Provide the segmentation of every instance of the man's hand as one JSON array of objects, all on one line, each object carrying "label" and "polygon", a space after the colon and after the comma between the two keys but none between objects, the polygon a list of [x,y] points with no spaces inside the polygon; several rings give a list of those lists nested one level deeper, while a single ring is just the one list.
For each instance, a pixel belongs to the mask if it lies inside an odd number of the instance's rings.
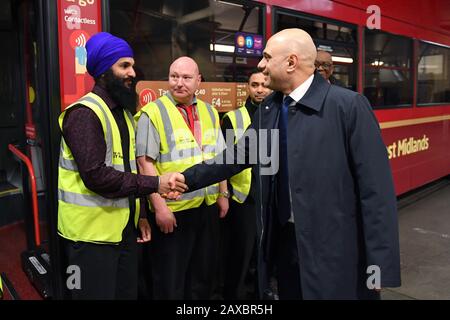
[{"label": "man's hand", "polygon": [[139,229],[141,234],[141,237],[138,237],[137,240],[138,243],[142,243],[147,242],[151,240],[151,229],[147,219],[145,218],[140,218],[138,224]]},{"label": "man's hand", "polygon": [[160,196],[165,199],[172,200],[180,200],[182,194],[180,192],[174,191],[169,191],[171,192],[161,194]]},{"label": "man's hand", "polygon": [[180,173],[167,173],[161,176],[160,177],[159,184],[158,193],[162,195],[166,194],[166,198],[167,197],[171,199],[175,199],[177,195],[174,193],[183,193],[188,189],[186,183],[185,185],[185,180],[184,176]]},{"label": "man's hand", "polygon": [[229,207],[229,199],[224,197],[219,196],[217,199],[217,204],[219,208],[219,214],[220,218],[224,218],[226,215],[228,211]]},{"label": "man's hand", "polygon": [[166,234],[169,233],[173,232],[174,228],[177,227],[176,219],[175,216],[168,206],[164,204],[159,207],[160,208],[155,208],[155,214],[156,222],[161,231],[162,232]]},{"label": "man's hand", "polygon": [[[220,194],[218,197],[216,202],[219,208],[219,217],[223,219],[226,215],[229,209],[229,194],[227,190],[227,181],[225,180],[220,182],[219,183],[219,190]],[[223,197],[225,193],[226,197]]]}]

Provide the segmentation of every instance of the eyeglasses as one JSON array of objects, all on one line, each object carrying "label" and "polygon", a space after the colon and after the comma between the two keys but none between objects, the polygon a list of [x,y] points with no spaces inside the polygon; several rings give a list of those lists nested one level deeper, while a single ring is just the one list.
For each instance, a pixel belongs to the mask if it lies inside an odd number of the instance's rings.
[{"label": "eyeglasses", "polygon": [[323,69],[328,69],[332,67],[332,64],[327,62],[323,62],[315,61],[315,67],[318,68],[319,68],[321,65]]}]

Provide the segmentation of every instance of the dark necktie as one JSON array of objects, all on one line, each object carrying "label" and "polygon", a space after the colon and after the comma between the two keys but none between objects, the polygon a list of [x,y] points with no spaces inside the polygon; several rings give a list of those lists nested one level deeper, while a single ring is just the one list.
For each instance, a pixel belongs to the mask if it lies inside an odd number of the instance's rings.
[{"label": "dark necktie", "polygon": [[288,109],[293,100],[290,96],[284,98],[281,108],[278,123],[280,141],[279,150],[280,162],[278,176],[278,184],[277,188],[278,196],[278,215],[281,225],[284,225],[289,219],[291,215],[291,210],[290,195],[289,184],[288,161],[287,143],[288,127]]}]

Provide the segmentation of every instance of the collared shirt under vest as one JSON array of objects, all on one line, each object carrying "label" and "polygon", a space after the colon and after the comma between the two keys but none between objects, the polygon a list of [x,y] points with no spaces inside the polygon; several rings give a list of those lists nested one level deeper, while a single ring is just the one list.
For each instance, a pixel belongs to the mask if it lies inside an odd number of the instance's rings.
[{"label": "collared shirt under vest", "polygon": [[[194,131],[190,128],[187,121],[178,108],[176,103],[169,93],[143,107],[134,117],[139,124],[137,134],[140,138],[141,126],[140,116],[144,114],[149,118],[148,125],[152,127],[150,131],[158,135],[156,143],[160,146],[150,146],[159,150],[154,160],[158,175],[170,172],[181,172],[198,163],[214,158],[224,147],[223,140],[219,125],[219,119],[217,110],[199,99],[195,99],[196,104],[195,108]],[[184,193],[179,200],[166,200],[168,207],[174,212],[181,211],[198,207],[204,202],[208,205],[215,203],[219,194],[218,183],[192,192]],[[199,129],[199,138],[195,139],[194,134]],[[143,131],[149,128],[142,128]]]}]

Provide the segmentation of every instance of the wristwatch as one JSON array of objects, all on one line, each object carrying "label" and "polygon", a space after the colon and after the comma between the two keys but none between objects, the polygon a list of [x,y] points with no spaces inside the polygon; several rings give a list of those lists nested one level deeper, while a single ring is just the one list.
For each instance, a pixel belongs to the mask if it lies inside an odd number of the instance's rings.
[{"label": "wristwatch", "polygon": [[230,199],[230,194],[228,190],[227,191],[223,191],[219,193],[219,196],[221,196],[228,199],[229,197]]}]

